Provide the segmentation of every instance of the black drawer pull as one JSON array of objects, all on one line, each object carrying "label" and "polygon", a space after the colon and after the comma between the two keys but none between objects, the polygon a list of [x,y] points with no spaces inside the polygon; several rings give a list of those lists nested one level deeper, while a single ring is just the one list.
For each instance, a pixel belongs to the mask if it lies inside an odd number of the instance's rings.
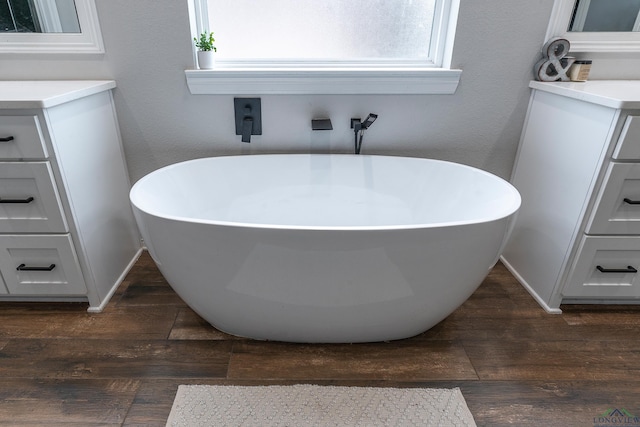
[{"label": "black drawer pull", "polygon": [[57,266],[54,264],[52,264],[47,267],[31,267],[27,266],[24,264],[20,264],[17,268],[18,271],[51,271]]},{"label": "black drawer pull", "polygon": [[625,269],[606,269],[601,266],[596,266],[597,270],[603,273],[637,273],[637,269],[631,266],[627,266],[627,268]]},{"label": "black drawer pull", "polygon": [[623,201],[628,204],[633,205],[640,205],[640,201],[634,200],[632,200],[628,198],[624,198]]},{"label": "black drawer pull", "polygon": [[0,198],[0,203],[12,204],[16,204],[20,203],[25,204],[33,202],[35,200],[34,197],[29,197],[25,199],[4,199]]},{"label": "black drawer pull", "polygon": [[9,136],[7,137],[2,137],[0,138],[0,142],[9,142],[15,139],[14,138],[13,136]]}]

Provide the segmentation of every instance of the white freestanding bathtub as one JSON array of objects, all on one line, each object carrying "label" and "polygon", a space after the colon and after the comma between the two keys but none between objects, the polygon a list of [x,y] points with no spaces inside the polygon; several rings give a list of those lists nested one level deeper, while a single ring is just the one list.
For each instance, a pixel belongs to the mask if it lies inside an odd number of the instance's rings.
[{"label": "white freestanding bathtub", "polygon": [[175,164],[150,173],[135,184],[130,196],[145,243],[163,275],[183,300],[203,318],[222,331],[249,338],[298,342],[366,342],[398,339],[414,336],[434,326],[461,305],[476,289],[499,258],[521,201],[517,190],[501,178],[474,168],[444,161],[396,157],[344,155],[249,155],[198,159]]}]

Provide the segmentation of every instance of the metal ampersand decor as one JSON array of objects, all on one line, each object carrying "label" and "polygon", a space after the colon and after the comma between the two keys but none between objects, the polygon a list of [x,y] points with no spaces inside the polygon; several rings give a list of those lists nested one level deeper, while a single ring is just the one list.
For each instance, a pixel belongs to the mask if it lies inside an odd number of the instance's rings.
[{"label": "metal ampersand decor", "polygon": [[566,74],[576,58],[566,57],[570,48],[570,44],[568,40],[558,37],[551,39],[545,43],[542,49],[543,58],[537,62],[534,68],[536,79],[540,81],[570,81],[570,78]]}]

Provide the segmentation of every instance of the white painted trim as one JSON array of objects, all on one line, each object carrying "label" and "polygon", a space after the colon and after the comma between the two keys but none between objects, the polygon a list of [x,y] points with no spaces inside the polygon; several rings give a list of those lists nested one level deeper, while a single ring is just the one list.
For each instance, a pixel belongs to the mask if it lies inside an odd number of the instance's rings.
[{"label": "white painted trim", "polygon": [[460,4],[460,0],[451,0],[450,2],[447,19],[446,34],[442,33],[440,35],[445,37],[442,55],[442,61],[439,65],[445,69],[450,69],[453,55],[453,51],[459,13]]},{"label": "white painted trim", "polygon": [[449,67],[444,63],[450,63],[451,55],[452,51],[449,50],[450,44],[448,41],[449,37],[453,38],[455,35],[455,31],[451,33],[448,30],[451,25],[455,29],[457,21],[459,0],[436,0],[435,4],[431,40],[429,48],[430,56],[430,60],[436,67]]},{"label": "white painted trim", "polygon": [[104,298],[101,304],[97,306],[92,306],[88,307],[87,312],[92,313],[100,313],[104,310],[119,287],[142,254],[145,249],[146,248],[140,247],[130,262],[119,277],[117,279],[114,284],[110,290]]},{"label": "white painted trim", "polygon": [[570,52],[640,52],[640,32],[571,32],[567,31],[575,0],[555,0],[545,40],[548,40],[553,37],[563,37],[570,41],[571,45]]},{"label": "white painted trim", "polygon": [[603,298],[597,299],[575,298],[567,298],[563,299],[563,303],[568,304],[595,304],[604,305],[602,304],[611,305],[640,305],[640,300],[636,299],[609,299]]},{"label": "white painted trim", "polygon": [[572,27],[573,31],[583,31],[586,20],[588,14],[588,10],[591,4],[591,0],[581,0],[577,8]]},{"label": "white painted trim", "polygon": [[97,54],[104,53],[104,47],[96,8],[94,0],[75,0],[76,7],[81,33],[0,33],[0,53],[25,54],[57,54],[62,53],[67,54],[72,53]]},{"label": "white painted trim", "polygon": [[606,33],[584,32],[580,33],[572,32],[565,36],[571,43],[570,52],[640,52],[640,33]]},{"label": "white painted trim", "polygon": [[221,94],[244,95],[279,94],[452,94],[456,91],[462,71],[431,68],[379,68],[373,69],[351,68],[318,69],[302,68],[294,69],[284,68],[222,68],[211,70],[185,70],[189,90],[193,94]]},{"label": "white painted trim", "polygon": [[544,299],[537,294],[537,293],[527,282],[509,263],[502,255],[500,259],[503,264],[516,279],[529,293],[535,300],[547,313],[554,314],[562,314],[562,310],[559,308],[553,308],[548,305]]},{"label": "white painted trim", "polygon": [[62,32],[62,26],[58,12],[57,6],[55,2],[39,0],[34,0],[34,5],[36,9],[38,18],[40,25],[44,32],[51,33],[58,33]]}]

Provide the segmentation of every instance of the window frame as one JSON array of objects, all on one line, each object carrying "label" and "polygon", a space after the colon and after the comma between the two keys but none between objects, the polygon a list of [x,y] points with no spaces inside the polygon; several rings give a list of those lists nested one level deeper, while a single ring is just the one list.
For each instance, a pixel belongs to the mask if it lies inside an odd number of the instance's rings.
[{"label": "window frame", "polygon": [[75,0],[76,11],[81,32],[77,33],[0,33],[0,53],[23,54],[101,54],[105,52],[96,8],[95,0]]},{"label": "window frame", "polygon": [[[451,94],[456,91],[462,71],[450,68],[460,0],[437,0],[434,25],[440,31],[434,31],[431,41],[432,62],[421,60],[403,60],[389,59],[349,61],[338,60],[332,61],[306,60],[290,61],[217,59],[215,70],[197,70],[196,49],[193,45],[194,67],[185,71],[188,85],[192,94],[232,94],[236,95],[283,94]],[[189,8],[192,38],[208,28],[207,0],[189,0]]]},{"label": "window frame", "polygon": [[571,45],[570,52],[640,52],[640,32],[584,32],[568,31],[569,22],[575,5],[575,0],[555,0],[545,40],[548,40],[553,37],[562,37],[568,40]]}]

